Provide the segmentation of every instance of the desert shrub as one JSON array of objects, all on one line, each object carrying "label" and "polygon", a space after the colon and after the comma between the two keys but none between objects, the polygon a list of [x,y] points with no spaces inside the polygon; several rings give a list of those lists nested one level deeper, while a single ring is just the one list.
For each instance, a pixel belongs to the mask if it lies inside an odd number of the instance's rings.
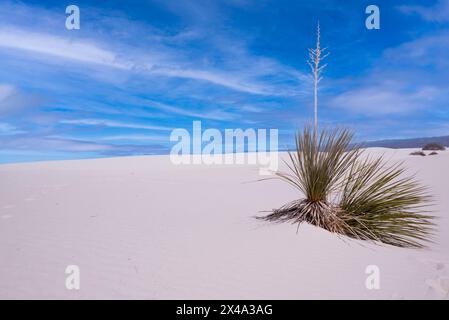
[{"label": "desert shrub", "polygon": [[367,240],[402,247],[411,247],[420,248],[424,246],[423,242],[428,241],[433,231],[432,216],[428,215],[426,209],[430,199],[425,190],[413,177],[404,176],[405,171],[400,164],[387,165],[382,157],[372,158],[363,156],[364,150],[357,146],[350,148],[353,135],[350,131],[343,129],[324,131],[318,136],[307,126],[296,138],[296,150],[288,153],[290,160],[285,162],[290,171],[286,173],[278,172],[278,177],[291,185],[299,191],[302,197],[289,203],[284,206],[258,218],[266,221],[300,223],[306,222],[335,233],[359,240]]},{"label": "desert shrub", "polygon": [[410,155],[427,156],[426,155],[423,151],[413,151],[415,152],[411,152]]},{"label": "desert shrub", "polygon": [[445,150],[445,147],[442,145],[438,143],[429,143],[422,147],[422,150],[428,151],[430,150],[441,151]]}]

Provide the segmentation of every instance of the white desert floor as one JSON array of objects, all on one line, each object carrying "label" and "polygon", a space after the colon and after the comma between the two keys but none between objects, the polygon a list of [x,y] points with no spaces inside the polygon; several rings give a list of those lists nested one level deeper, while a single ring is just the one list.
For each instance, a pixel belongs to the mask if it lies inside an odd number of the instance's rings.
[{"label": "white desert floor", "polygon": [[[256,167],[248,165],[240,166],[173,165],[167,156],[132,157],[90,160],[46,162],[0,166],[0,298],[66,299],[109,298],[188,299],[348,299],[412,299],[447,298],[449,283],[449,150],[432,157],[409,156],[410,149],[394,150],[375,148],[370,153],[385,153],[389,158],[402,160],[435,195],[438,230],[434,243],[426,250],[405,249],[379,246],[353,241],[345,241],[330,233],[308,225],[302,225],[296,234],[296,226],[288,224],[267,224],[252,218],[261,211],[279,207],[298,196],[295,190],[279,180],[253,182],[261,178]],[[80,269],[81,290],[68,290],[65,285],[67,265],[77,265]],[[378,266],[380,273],[380,289],[368,290],[365,284],[368,275],[364,272],[369,264]]]}]

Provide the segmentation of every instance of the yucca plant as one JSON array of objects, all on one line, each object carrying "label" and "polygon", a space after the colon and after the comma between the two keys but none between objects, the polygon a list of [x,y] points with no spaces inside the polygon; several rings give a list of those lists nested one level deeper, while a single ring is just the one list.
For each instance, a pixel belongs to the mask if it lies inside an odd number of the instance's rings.
[{"label": "yucca plant", "polygon": [[420,248],[424,247],[424,242],[429,241],[433,230],[432,216],[427,213],[431,198],[413,176],[406,176],[402,164],[387,165],[382,157],[372,158],[366,156],[361,146],[352,144],[353,133],[346,129],[323,130],[318,137],[316,131],[307,126],[302,133],[296,136],[296,151],[288,153],[290,160],[285,162],[291,172],[285,173],[277,173],[278,177],[295,187],[301,193],[301,198],[271,212],[259,219],[281,222],[286,221],[299,224],[306,222],[338,234],[361,240],[368,240],[400,247],[411,247]]}]

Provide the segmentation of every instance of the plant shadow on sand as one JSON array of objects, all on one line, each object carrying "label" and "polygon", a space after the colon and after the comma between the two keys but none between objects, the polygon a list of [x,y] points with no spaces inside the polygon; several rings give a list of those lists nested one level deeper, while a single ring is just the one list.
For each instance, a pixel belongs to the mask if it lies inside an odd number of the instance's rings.
[{"label": "plant shadow on sand", "polygon": [[434,232],[433,216],[428,214],[432,199],[423,186],[412,176],[407,176],[401,163],[387,164],[381,156],[376,158],[365,155],[365,150],[359,145],[352,145],[353,133],[346,129],[323,130],[319,135],[307,125],[302,133],[296,135],[296,151],[289,152],[289,161],[284,161],[290,172],[286,173],[280,172],[276,173],[277,177],[287,182],[297,189],[303,197],[271,211],[266,215],[257,217],[257,219],[272,222],[290,222],[298,225],[305,222],[337,234],[360,240],[367,240],[399,247],[424,248]]}]

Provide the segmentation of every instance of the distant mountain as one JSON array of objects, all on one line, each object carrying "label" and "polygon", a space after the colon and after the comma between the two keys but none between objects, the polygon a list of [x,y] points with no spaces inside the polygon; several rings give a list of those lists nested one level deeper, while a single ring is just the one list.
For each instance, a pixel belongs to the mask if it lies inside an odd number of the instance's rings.
[{"label": "distant mountain", "polygon": [[363,142],[363,147],[383,147],[396,149],[401,148],[422,148],[425,144],[435,142],[443,145],[444,146],[449,146],[449,136],[441,136],[437,137],[425,137],[405,139],[397,139],[385,140],[371,141]]}]

